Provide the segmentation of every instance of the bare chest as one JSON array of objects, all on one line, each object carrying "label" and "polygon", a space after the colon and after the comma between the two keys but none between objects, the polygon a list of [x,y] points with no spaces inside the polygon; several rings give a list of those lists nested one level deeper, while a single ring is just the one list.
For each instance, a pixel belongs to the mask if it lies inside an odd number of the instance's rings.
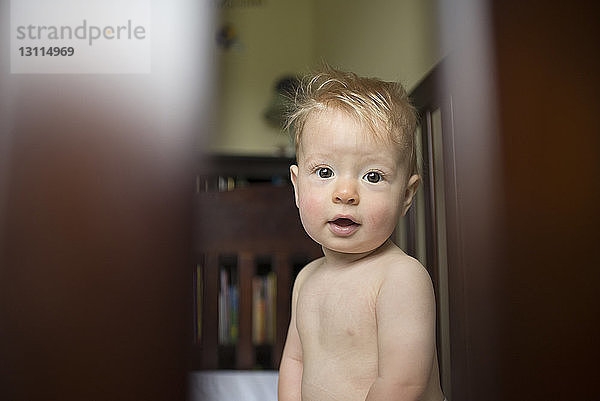
[{"label": "bare chest", "polygon": [[375,307],[377,288],[376,280],[359,274],[336,275],[322,274],[316,274],[307,279],[299,293],[297,308],[297,318],[296,323],[303,347],[321,351],[343,352],[346,347],[358,350],[364,347],[372,348],[376,343],[376,330]]}]

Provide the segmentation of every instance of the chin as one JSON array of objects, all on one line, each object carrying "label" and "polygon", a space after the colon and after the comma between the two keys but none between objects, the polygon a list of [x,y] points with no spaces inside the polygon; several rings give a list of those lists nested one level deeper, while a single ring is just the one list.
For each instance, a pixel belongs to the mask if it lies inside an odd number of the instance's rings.
[{"label": "chin", "polygon": [[355,254],[359,254],[371,252],[375,250],[385,243],[385,240],[381,242],[370,243],[356,244],[346,243],[346,244],[336,241],[327,241],[319,242],[320,245],[329,250],[341,253]]},{"label": "chin", "polygon": [[317,243],[324,248],[335,252],[351,254],[356,254],[367,253],[375,250],[384,244],[392,235],[374,239],[373,238],[367,239],[361,234],[348,237],[335,237],[327,232],[311,231],[306,230],[307,234]]}]

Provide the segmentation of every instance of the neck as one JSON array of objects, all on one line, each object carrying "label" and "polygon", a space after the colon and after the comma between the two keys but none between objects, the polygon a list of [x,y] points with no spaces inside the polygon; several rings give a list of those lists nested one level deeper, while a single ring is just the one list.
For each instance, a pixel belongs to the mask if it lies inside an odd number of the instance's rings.
[{"label": "neck", "polygon": [[394,246],[392,242],[388,238],[388,240],[378,247],[372,250],[366,252],[360,253],[346,253],[340,252],[323,247],[322,247],[325,259],[326,264],[331,267],[345,267],[359,261],[361,261],[378,254],[392,246]]}]

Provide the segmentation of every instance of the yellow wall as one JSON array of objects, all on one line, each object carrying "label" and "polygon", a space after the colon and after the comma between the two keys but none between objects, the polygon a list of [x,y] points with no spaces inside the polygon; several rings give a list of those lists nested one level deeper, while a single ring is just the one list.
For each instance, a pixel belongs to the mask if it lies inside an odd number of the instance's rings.
[{"label": "yellow wall", "polygon": [[263,114],[273,96],[275,81],[283,74],[297,73],[306,70],[312,58],[312,36],[314,31],[312,13],[312,1],[288,0],[263,0],[261,6],[222,9],[222,24],[229,23],[234,27],[240,40],[231,49],[218,51],[220,58],[219,109],[218,124],[213,142],[212,150],[220,153],[272,155],[276,153],[279,146],[286,146],[289,142],[288,137],[277,129],[269,126],[263,118]]},{"label": "yellow wall", "polygon": [[324,59],[333,66],[365,75],[400,81],[409,91],[441,58],[438,42],[437,5],[439,0],[263,0],[260,5],[222,9],[221,24],[229,23],[236,30],[239,40],[231,49],[219,51],[220,65],[218,123],[213,134],[211,150],[220,153],[239,154],[276,155],[290,143],[288,137],[266,123],[263,114],[272,98],[276,80],[284,74],[303,73]]},{"label": "yellow wall", "polygon": [[438,41],[437,0],[400,0],[396,1],[384,0],[321,0],[316,2],[315,16],[316,28],[315,39],[316,58],[323,57],[331,64],[339,68],[353,71],[360,75],[373,76],[388,80],[400,81],[408,91],[440,60]]}]

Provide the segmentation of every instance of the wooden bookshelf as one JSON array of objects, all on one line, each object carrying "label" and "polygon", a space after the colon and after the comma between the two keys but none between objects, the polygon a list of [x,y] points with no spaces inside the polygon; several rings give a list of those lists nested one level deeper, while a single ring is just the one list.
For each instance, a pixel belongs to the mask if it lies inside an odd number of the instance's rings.
[{"label": "wooden bookshelf", "polygon": [[[278,369],[289,322],[293,279],[303,265],[321,255],[321,249],[304,233],[294,202],[293,189],[287,177],[292,159],[254,157],[214,156],[204,160],[199,169],[195,207],[195,255],[201,280],[196,280],[195,294],[201,294],[195,314],[201,316],[200,325],[197,324],[196,343],[193,348],[192,369]],[[274,291],[265,291],[272,295],[262,314],[270,312],[274,327],[258,342],[256,332],[253,339],[253,321],[269,321],[257,319],[256,289],[253,284],[257,277],[266,277],[270,274]],[[224,319],[223,294],[234,289],[237,293],[237,317],[229,319],[228,323],[236,322],[235,337],[225,340],[223,332]],[[232,287],[224,287],[225,280]]]}]

